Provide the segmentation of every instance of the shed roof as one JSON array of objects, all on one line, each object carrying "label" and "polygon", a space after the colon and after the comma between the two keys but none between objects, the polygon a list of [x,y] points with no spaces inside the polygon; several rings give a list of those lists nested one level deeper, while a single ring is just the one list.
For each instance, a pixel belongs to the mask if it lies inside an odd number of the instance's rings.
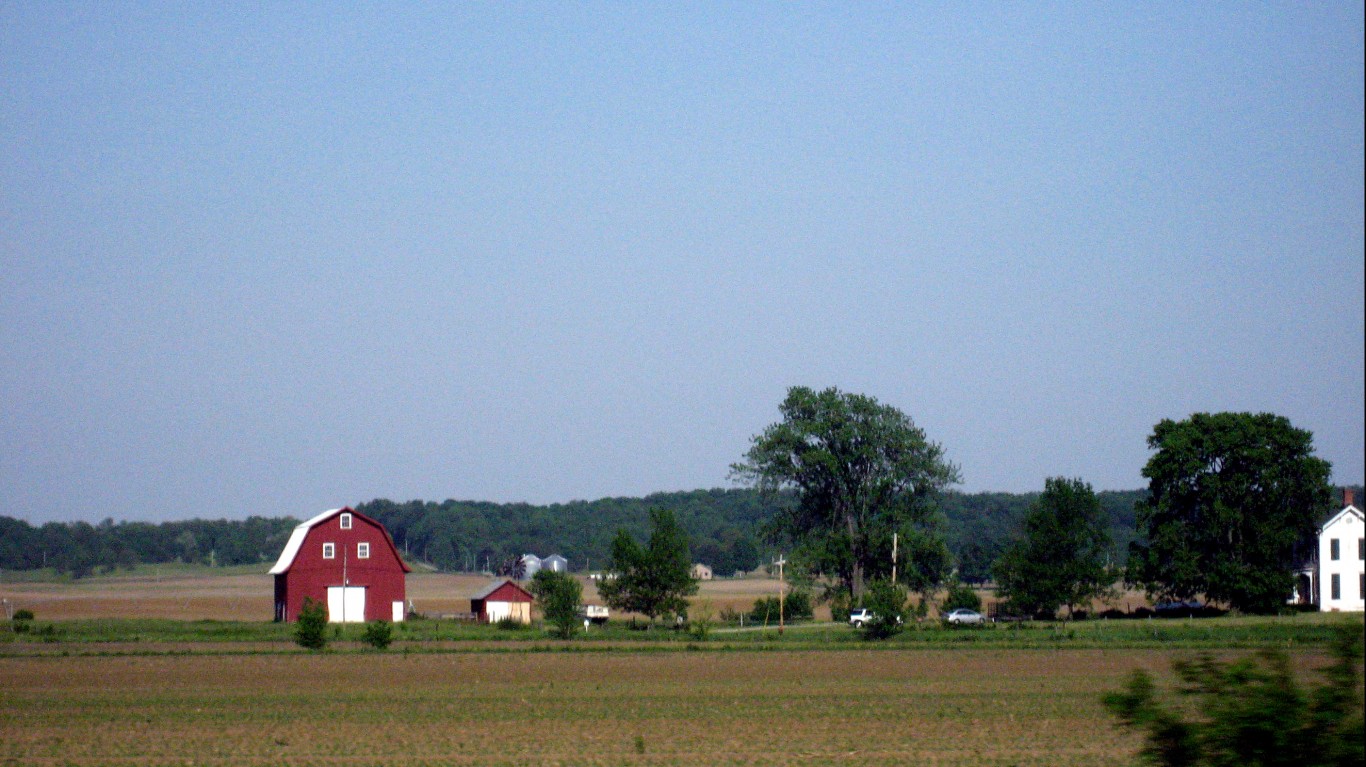
[{"label": "shed roof", "polygon": [[503,579],[499,579],[494,581],[487,585],[476,594],[471,597],[472,600],[484,600],[491,596],[506,586],[518,593],[507,596],[525,597],[513,601],[533,601],[534,598],[532,594],[511,580]]}]

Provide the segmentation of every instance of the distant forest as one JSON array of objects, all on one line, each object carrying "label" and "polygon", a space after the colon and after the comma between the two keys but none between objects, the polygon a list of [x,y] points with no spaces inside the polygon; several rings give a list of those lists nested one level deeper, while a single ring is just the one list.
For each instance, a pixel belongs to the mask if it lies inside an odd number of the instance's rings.
[{"label": "distant forest", "polygon": [[[575,572],[604,567],[615,531],[624,528],[643,540],[647,532],[648,511],[655,507],[671,510],[690,535],[693,560],[710,565],[719,576],[752,570],[771,560],[778,548],[764,537],[764,525],[791,496],[765,498],[753,489],[717,489],[654,494],[641,498],[609,498],[544,506],[449,500],[442,502],[373,500],[354,507],[385,524],[406,560],[446,571],[476,571],[523,553],[564,555]],[[157,523],[136,522],[50,523],[35,527],[21,520],[0,516],[0,570],[31,570],[47,567],[78,577],[146,564],[180,562],[216,565],[273,564],[299,519],[254,516],[244,520],[197,520]],[[996,555],[1011,539],[1037,493],[947,493],[942,500],[941,531],[965,581],[984,581]],[[1102,491],[1097,496],[1109,517],[1116,565],[1122,563],[1134,533],[1134,505],[1147,491]]]}]

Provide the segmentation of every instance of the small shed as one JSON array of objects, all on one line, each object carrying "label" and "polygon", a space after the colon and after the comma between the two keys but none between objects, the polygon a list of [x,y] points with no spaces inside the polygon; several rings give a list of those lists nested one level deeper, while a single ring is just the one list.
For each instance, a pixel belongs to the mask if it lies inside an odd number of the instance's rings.
[{"label": "small shed", "polygon": [[705,581],[713,580],[713,572],[712,568],[705,564],[697,563],[692,566],[691,573],[691,577],[696,580]]},{"label": "small shed", "polygon": [[508,618],[513,618],[524,624],[531,624],[531,605],[534,599],[532,594],[512,580],[500,579],[492,582],[471,597],[471,611],[478,622],[493,623]]},{"label": "small shed", "polygon": [[541,560],[541,569],[559,573],[564,573],[568,571],[568,562],[566,558],[558,554],[553,554]]}]

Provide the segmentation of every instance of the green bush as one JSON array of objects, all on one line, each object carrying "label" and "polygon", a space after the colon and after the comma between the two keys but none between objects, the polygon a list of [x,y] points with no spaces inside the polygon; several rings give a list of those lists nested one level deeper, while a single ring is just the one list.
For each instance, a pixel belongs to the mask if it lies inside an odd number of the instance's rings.
[{"label": "green bush", "polygon": [[518,617],[509,615],[499,619],[496,623],[497,628],[501,630],[519,631],[527,627]]},{"label": "green bush", "polygon": [[363,636],[363,640],[372,647],[378,650],[385,650],[392,643],[392,626],[388,621],[378,620],[367,624]]},{"label": "green bush", "polygon": [[295,628],[295,642],[305,648],[313,650],[321,650],[325,648],[327,643],[326,630],[328,617],[326,608],[324,604],[305,597]]},{"label": "green bush", "polygon": [[980,612],[982,605],[980,597],[972,587],[962,583],[953,583],[949,588],[944,601],[940,609],[941,614],[946,614],[956,609],[965,608]]},{"label": "green bush", "polygon": [[1189,708],[1160,702],[1151,678],[1143,671],[1134,671],[1126,690],[1105,696],[1104,703],[1126,726],[1148,732],[1142,755],[1149,763],[1162,766],[1331,767],[1366,764],[1366,731],[1363,727],[1363,706],[1358,671],[1362,656],[1362,637],[1358,628],[1343,629],[1334,649],[1335,663],[1323,671],[1326,681],[1306,693],[1296,682],[1285,652],[1270,649],[1253,657],[1227,663],[1203,654],[1193,661],[1181,660],[1172,664],[1181,681],[1180,694],[1194,700],[1195,717],[1188,716]]},{"label": "green bush", "polygon": [[[781,602],[782,621],[811,619],[814,615],[811,593],[801,589],[797,589],[785,595]],[[753,623],[777,623],[780,617],[780,599],[776,596],[757,599],[749,617]]]},{"label": "green bush", "polygon": [[31,624],[35,617],[34,613],[30,610],[26,609],[19,609],[14,614],[11,622],[13,633],[28,633],[31,628]]},{"label": "green bush", "polygon": [[879,579],[871,583],[864,598],[864,606],[873,612],[874,618],[863,624],[864,637],[871,640],[887,639],[901,632],[906,611],[907,593],[901,586],[884,579]]}]

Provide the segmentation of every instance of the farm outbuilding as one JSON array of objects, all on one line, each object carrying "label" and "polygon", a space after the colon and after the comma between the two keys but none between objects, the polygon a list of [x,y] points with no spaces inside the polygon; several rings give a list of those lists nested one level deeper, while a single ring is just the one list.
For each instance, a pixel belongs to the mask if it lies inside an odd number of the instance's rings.
[{"label": "farm outbuilding", "polygon": [[479,622],[493,623],[509,617],[525,624],[531,623],[531,605],[534,599],[532,594],[513,581],[501,578],[492,582],[471,598],[471,611]]},{"label": "farm outbuilding", "polygon": [[568,571],[568,562],[566,558],[558,554],[553,554],[541,560],[541,569],[547,570],[553,572],[564,573]]},{"label": "farm outbuilding", "polygon": [[296,621],[306,597],[326,604],[330,623],[361,622],[380,620],[403,621],[406,595],[406,574],[411,570],[401,559],[387,531],[379,522],[348,507],[326,511],[296,526],[276,564],[269,572],[275,577],[275,621]]}]

